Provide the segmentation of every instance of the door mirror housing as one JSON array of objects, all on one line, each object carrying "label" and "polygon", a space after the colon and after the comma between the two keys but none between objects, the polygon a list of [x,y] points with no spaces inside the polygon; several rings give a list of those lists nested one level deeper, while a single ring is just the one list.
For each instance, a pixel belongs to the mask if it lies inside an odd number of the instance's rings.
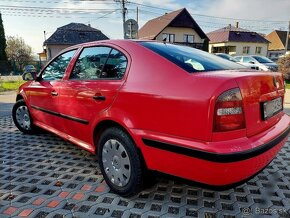
[{"label": "door mirror housing", "polygon": [[251,64],[255,64],[255,62],[253,61],[248,62]]}]

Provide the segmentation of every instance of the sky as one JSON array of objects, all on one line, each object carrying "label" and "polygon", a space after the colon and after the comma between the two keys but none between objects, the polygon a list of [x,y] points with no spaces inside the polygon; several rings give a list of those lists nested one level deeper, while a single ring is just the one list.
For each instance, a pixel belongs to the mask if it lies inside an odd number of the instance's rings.
[{"label": "sky", "polygon": [[[6,36],[18,36],[23,38],[26,43],[32,47],[34,53],[41,53],[44,39],[49,37],[57,28],[73,22],[88,24],[100,30],[111,39],[119,39],[123,37],[121,8],[120,2],[112,0],[10,0],[0,0],[0,13],[1,11]],[[141,27],[149,20],[175,10],[185,7],[200,26],[205,33],[221,28],[230,24],[234,25],[238,21],[242,28],[249,29],[261,33],[269,33],[275,29],[287,30],[290,19],[290,0],[127,0],[126,6],[128,10],[126,15],[126,19],[136,19],[136,8],[139,7],[139,27]]]}]

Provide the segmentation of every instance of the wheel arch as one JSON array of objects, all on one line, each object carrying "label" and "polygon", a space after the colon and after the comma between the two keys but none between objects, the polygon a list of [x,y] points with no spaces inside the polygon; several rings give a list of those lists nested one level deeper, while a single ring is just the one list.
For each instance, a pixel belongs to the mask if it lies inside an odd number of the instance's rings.
[{"label": "wheel arch", "polygon": [[97,155],[98,147],[98,142],[102,133],[107,129],[112,127],[116,127],[120,128],[126,133],[127,133],[130,138],[134,143],[135,144],[141,158],[144,167],[145,166],[147,169],[147,165],[142,152],[140,148],[139,148],[131,134],[124,126],[117,122],[112,120],[106,119],[107,120],[103,120],[96,125],[93,132],[93,141],[95,148],[95,152]]},{"label": "wheel arch", "polygon": [[16,98],[16,102],[20,100],[24,100],[24,98],[21,94],[17,94]]}]

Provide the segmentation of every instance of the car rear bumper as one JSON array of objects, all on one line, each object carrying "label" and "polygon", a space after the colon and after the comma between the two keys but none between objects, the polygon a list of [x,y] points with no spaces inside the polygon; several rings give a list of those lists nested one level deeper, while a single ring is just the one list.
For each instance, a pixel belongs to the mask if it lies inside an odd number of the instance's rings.
[{"label": "car rear bumper", "polygon": [[183,139],[178,139],[167,136],[152,133],[140,130],[133,130],[138,144],[142,152],[148,168],[154,170],[191,180],[201,183],[216,186],[224,186],[239,182],[251,177],[268,165],[281,149],[287,140],[290,130],[290,119],[288,115],[284,115],[278,123],[266,131],[249,138],[245,137],[240,139],[231,140],[219,142],[206,142],[190,141]]}]

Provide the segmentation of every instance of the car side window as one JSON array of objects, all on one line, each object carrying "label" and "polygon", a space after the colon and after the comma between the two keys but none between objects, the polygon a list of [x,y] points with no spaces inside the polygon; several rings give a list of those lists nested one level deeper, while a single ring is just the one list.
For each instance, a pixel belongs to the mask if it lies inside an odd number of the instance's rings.
[{"label": "car side window", "polygon": [[233,58],[239,62],[243,61],[242,60],[242,57],[235,57]]},{"label": "car side window", "polygon": [[99,78],[106,79],[122,79],[125,73],[128,61],[125,55],[119,51],[114,49],[113,48],[106,63],[101,74],[101,77]]},{"label": "car side window", "polygon": [[249,57],[243,57],[243,62],[247,63],[251,62],[255,62],[256,61]]},{"label": "car side window", "polygon": [[74,55],[76,51],[77,50],[71,50],[60,55],[51,62],[45,69],[42,73],[42,80],[50,81],[51,80],[58,80],[62,79],[65,73],[67,67],[71,59]]},{"label": "car side window", "polygon": [[83,80],[95,80],[99,78],[100,78],[103,68],[108,58],[111,48],[107,47],[87,47],[89,48],[84,48],[77,61],[72,72],[71,71],[70,79]]},{"label": "car side window", "polygon": [[72,72],[71,71],[70,79],[77,80],[88,80],[109,79],[119,79],[123,78],[126,70],[127,64],[127,60],[125,56],[121,52],[111,48],[107,47],[91,47],[87,48],[84,48],[78,59]]}]

